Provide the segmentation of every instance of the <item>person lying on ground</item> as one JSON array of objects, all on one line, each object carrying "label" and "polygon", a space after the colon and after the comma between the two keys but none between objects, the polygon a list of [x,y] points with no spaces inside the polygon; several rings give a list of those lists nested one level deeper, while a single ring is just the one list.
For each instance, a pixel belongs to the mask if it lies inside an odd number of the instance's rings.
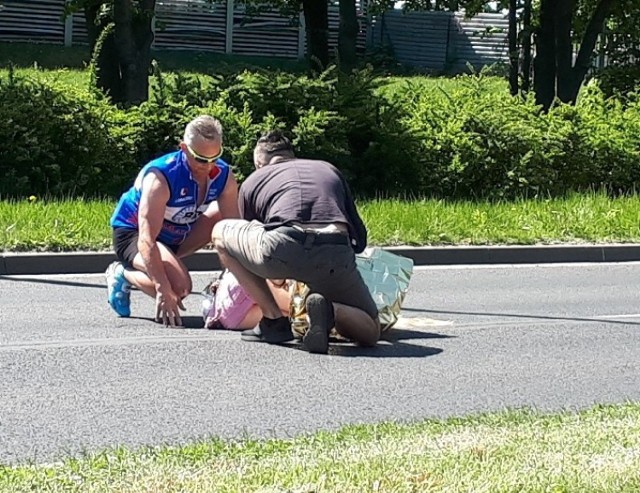
[{"label": "person lying on ground", "polygon": [[[226,270],[221,273],[218,279],[208,285],[205,289],[205,294],[208,298],[203,306],[203,317],[206,329],[239,330],[253,328],[260,322],[262,315],[260,308],[241,285],[230,271]],[[289,293],[289,283],[285,280],[267,280],[267,284],[273,295],[280,309],[283,316],[288,316],[291,302],[291,297]]]}]

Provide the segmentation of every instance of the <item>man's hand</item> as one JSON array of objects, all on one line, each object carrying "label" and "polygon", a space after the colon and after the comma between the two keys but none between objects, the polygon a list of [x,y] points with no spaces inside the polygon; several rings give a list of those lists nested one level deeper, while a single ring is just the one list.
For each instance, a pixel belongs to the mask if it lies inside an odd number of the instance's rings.
[{"label": "man's hand", "polygon": [[171,290],[163,291],[158,290],[156,296],[156,322],[161,322],[166,326],[174,326],[172,327],[182,326],[182,321],[180,315],[179,310],[185,310],[182,300]]}]

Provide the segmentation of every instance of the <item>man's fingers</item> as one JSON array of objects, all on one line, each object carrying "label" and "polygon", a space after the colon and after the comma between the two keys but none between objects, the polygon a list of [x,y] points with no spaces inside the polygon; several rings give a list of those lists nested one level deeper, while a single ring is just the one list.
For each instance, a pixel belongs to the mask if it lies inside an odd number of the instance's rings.
[{"label": "man's fingers", "polygon": [[[178,306],[181,310],[186,311],[186,309],[183,303],[183,301],[181,298],[178,302]],[[178,315],[179,317],[179,312]]]}]

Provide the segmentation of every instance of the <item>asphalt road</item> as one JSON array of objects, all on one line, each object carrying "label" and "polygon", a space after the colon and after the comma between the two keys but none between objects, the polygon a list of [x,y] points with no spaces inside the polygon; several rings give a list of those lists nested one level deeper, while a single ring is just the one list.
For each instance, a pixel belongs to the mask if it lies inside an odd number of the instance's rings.
[{"label": "asphalt road", "polygon": [[[388,420],[409,420],[526,406],[544,410],[575,409],[598,403],[640,399],[640,263],[416,269],[400,325],[374,350],[345,345],[333,347],[329,356],[311,355],[294,347],[279,347],[241,342],[237,333],[200,330],[199,295],[187,298],[186,329],[167,329],[152,322],[153,302],[137,291],[133,296],[133,318],[117,319],[107,306],[103,276],[0,277],[0,463],[45,462],[121,444],[132,446],[181,443],[209,436],[289,436],[318,429],[334,429],[344,424]],[[197,273],[194,286],[203,288],[209,276]]]}]

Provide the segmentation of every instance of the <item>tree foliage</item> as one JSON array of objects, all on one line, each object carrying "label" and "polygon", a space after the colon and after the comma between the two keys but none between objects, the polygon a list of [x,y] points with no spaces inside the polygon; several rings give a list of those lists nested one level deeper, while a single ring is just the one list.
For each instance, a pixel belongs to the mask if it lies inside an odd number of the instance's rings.
[{"label": "tree foliage", "polygon": [[[613,62],[624,63],[637,58],[640,35],[640,4],[635,0],[503,0],[496,1],[478,0],[406,0],[404,8],[410,10],[455,10],[464,9],[467,16],[491,10],[510,11],[510,23],[509,50],[511,65],[511,83],[512,93],[516,94],[518,89],[527,90],[531,87],[530,78],[533,72],[533,84],[537,102],[548,110],[555,98],[567,103],[575,103],[580,88],[592,64],[600,34],[606,29],[607,35],[602,51],[608,55]],[[387,7],[389,2],[382,0],[375,0],[378,10]],[[535,60],[531,63],[533,45],[536,53]]]},{"label": "tree foliage", "polygon": [[96,85],[116,103],[127,105],[138,104],[147,100],[151,59],[151,47],[153,40],[152,21],[154,16],[156,0],[70,0],[67,4],[67,15],[80,10],[84,12],[90,46],[92,50],[92,65],[94,70]]}]

